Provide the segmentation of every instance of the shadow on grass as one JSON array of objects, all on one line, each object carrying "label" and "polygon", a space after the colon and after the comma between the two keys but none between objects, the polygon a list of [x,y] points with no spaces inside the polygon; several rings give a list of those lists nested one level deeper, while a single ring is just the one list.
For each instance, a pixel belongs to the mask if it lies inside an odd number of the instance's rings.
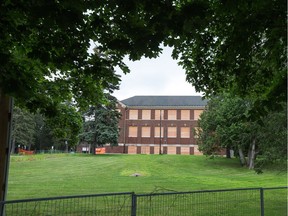
[{"label": "shadow on grass", "polygon": [[[205,158],[206,159],[202,161],[205,162],[204,166],[205,165],[216,168],[218,167],[225,168],[231,168],[235,169],[236,168],[240,169],[242,168],[246,170],[249,170],[247,166],[241,164],[240,159],[235,157],[233,158],[228,158],[219,156],[214,157],[204,156]],[[262,167],[260,167],[262,171],[261,173],[257,173],[257,163],[258,161],[256,159],[255,163],[256,161],[255,169],[249,171],[254,171],[255,173],[260,174],[264,172],[271,172],[276,173],[281,175],[282,174],[287,172],[287,162],[283,161],[277,161],[266,165]]]},{"label": "shadow on grass", "polygon": [[127,154],[91,154],[79,153],[75,153],[77,154],[73,154],[73,156],[89,157],[121,157],[129,155]]}]

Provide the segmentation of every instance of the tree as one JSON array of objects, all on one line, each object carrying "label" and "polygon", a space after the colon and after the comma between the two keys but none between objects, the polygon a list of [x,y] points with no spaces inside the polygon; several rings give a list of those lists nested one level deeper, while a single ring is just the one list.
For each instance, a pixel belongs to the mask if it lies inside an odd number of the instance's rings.
[{"label": "tree", "polygon": [[257,166],[259,171],[263,167],[274,162],[278,162],[278,167],[280,163],[286,171],[287,167],[287,104],[283,104],[284,109],[277,111],[273,112],[269,112],[267,116],[263,120],[265,127],[262,127],[261,133],[257,137],[257,138],[261,144],[261,148],[259,154],[262,157],[258,157]]},{"label": "tree", "polygon": [[213,98],[208,102],[208,107],[206,111],[201,115],[201,119],[198,122],[201,129],[198,134],[199,138],[198,141],[200,146],[200,150],[204,152],[204,154],[209,155],[218,154],[223,148],[232,149],[237,149],[241,157],[240,158],[243,165],[246,164],[245,158],[243,152],[243,148],[247,150],[247,143],[242,141],[242,136],[247,128],[244,124],[245,113],[247,109],[246,105],[242,99],[238,98],[231,97],[226,94]]},{"label": "tree", "polygon": [[285,118],[286,109],[282,109],[281,111],[271,111],[268,116],[262,117],[261,121],[254,121],[246,117],[252,103],[249,101],[228,94],[224,94],[214,98],[209,101],[207,110],[201,115],[201,119],[198,122],[201,129],[198,135],[199,148],[204,154],[209,155],[217,154],[224,148],[233,149],[239,157],[242,165],[248,166],[250,169],[254,169],[255,165],[258,170],[264,165],[280,160],[285,161],[287,156],[287,141],[285,138],[287,135],[287,118]]},{"label": "tree", "polygon": [[53,136],[54,137],[61,140],[67,147],[68,149],[68,145],[74,148],[76,144],[78,144],[79,138],[78,140],[78,136],[82,128],[82,124],[83,124],[81,115],[80,114],[76,109],[75,107],[70,104],[64,103],[59,105],[58,110],[60,110],[60,113],[56,113],[55,116],[47,118],[46,119],[47,126],[50,128]]},{"label": "tree", "polygon": [[44,117],[39,113],[33,114],[26,110],[15,106],[13,111],[12,132],[12,146],[11,151],[13,152],[16,146],[21,145],[21,147],[25,147],[30,150],[31,147],[36,150],[47,149],[51,149],[52,146],[59,149],[64,148],[66,140],[70,148],[73,148],[78,142],[78,135],[82,128],[82,119],[80,114],[76,111],[74,107],[64,104],[63,103],[61,110],[62,114],[52,117],[48,119]]},{"label": "tree", "polygon": [[[189,1],[181,5],[179,14],[183,16],[178,23],[181,32],[179,37],[172,37],[169,44],[174,46],[174,58],[180,57],[180,63],[186,71],[188,82],[192,83],[198,91],[203,91],[208,95],[218,94],[225,90],[242,97],[249,97],[253,103],[251,106],[251,116],[259,117],[265,115],[270,109],[277,109],[281,106],[281,102],[286,101],[287,95],[287,61],[286,57],[287,43],[287,34],[286,1],[282,0],[264,1],[204,1]],[[190,14],[194,12],[195,18]],[[178,31],[173,34],[177,35]],[[198,6],[198,10],[194,9]]]},{"label": "tree", "polygon": [[85,141],[92,144],[92,153],[95,154],[95,146],[102,146],[105,144],[109,144],[112,146],[118,145],[118,137],[119,133],[118,128],[118,124],[120,116],[119,112],[116,109],[117,99],[109,94],[105,94],[109,102],[105,105],[91,106],[88,111],[84,113],[84,119],[85,119],[83,127],[83,133],[80,134],[80,140]]},{"label": "tree", "polygon": [[56,139],[53,135],[52,129],[49,127],[44,116],[39,113],[36,113],[34,118],[35,124],[36,125],[35,128],[35,149],[40,151],[45,150],[51,149],[51,147],[56,145]]},{"label": "tree", "polygon": [[15,148],[19,145],[27,147],[28,150],[30,150],[31,146],[34,145],[35,124],[34,120],[34,116],[26,110],[23,110],[18,107],[14,106],[14,112],[12,124],[12,133],[11,138],[12,136],[12,145],[11,152],[14,153]]},{"label": "tree", "polygon": [[[133,59],[139,59],[143,54],[154,58],[160,50],[159,45],[164,37],[164,33],[157,33],[163,36],[159,39],[152,40],[156,30],[149,29],[141,20],[148,20],[148,16],[144,18],[137,16],[150,8],[142,8],[142,4],[148,6],[148,2],[140,3],[136,1],[126,5],[117,1],[103,2],[80,1],[45,2],[47,1],[29,2],[19,1],[15,3],[7,0],[2,3],[1,36],[1,66],[0,81],[1,91],[17,98],[18,102],[33,110],[37,109],[49,116],[53,116],[57,110],[58,102],[74,100],[77,106],[85,106],[98,102],[102,102],[104,89],[110,92],[116,88],[120,81],[119,77],[115,74],[114,67],[119,66],[125,73],[128,69],[122,61],[126,54],[130,53]],[[97,52],[88,53],[92,39],[95,43]],[[123,15],[127,15],[127,20],[123,19]],[[124,42],[128,42],[127,46],[123,46]]]}]

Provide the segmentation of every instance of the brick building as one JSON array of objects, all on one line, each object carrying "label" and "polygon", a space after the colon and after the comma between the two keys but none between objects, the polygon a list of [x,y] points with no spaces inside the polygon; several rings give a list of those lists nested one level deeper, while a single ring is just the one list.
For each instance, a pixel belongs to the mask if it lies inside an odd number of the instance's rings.
[{"label": "brick building", "polygon": [[207,104],[207,100],[203,100],[201,96],[136,96],[120,101],[118,105],[119,112],[121,112],[122,117],[119,123],[119,145],[124,147],[124,152],[134,154],[188,154],[201,154],[198,150],[196,143],[197,120]]}]

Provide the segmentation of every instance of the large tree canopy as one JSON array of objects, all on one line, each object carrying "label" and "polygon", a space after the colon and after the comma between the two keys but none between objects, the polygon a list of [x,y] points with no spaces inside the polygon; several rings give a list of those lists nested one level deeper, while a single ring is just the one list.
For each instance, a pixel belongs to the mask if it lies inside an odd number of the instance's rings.
[{"label": "large tree canopy", "polygon": [[[206,92],[208,96],[227,88],[239,95],[248,95],[257,99],[255,105],[259,104],[277,107],[277,101],[286,99],[286,32],[286,0],[273,0],[239,1],[235,2],[211,0],[192,0],[188,1],[168,0],[157,1],[119,0],[86,1],[82,0],[68,1],[11,1],[5,0],[1,2],[0,37],[0,55],[1,63],[0,84],[1,90],[6,94],[14,96],[26,106],[32,109],[41,108],[43,112],[53,114],[59,102],[74,99],[79,105],[86,105],[101,101],[103,90],[113,91],[117,87],[120,80],[114,73],[114,67],[119,66],[125,73],[129,70],[122,61],[124,55],[128,54],[132,60],[140,60],[141,56],[154,57],[162,50],[158,47],[163,43],[174,47],[174,57],[179,58],[180,62],[187,74],[187,80],[193,84],[197,90]],[[87,52],[93,40],[96,48],[94,53]]]},{"label": "large tree canopy", "polygon": [[47,114],[53,115],[57,109],[57,104],[62,101],[76,100],[79,105],[100,101],[103,89],[110,91],[117,86],[119,79],[114,73],[113,66],[121,63],[114,53],[106,53],[105,57],[97,53],[88,53],[93,30],[89,20],[89,15],[87,12],[89,4],[84,1],[61,1],[61,3],[57,1],[4,1],[1,5],[1,18],[0,23],[1,29],[0,56],[1,62],[0,85],[3,92],[17,98],[19,102],[31,109],[39,108]]},{"label": "large tree canopy", "polygon": [[[159,45],[167,35],[157,28],[146,24],[151,16],[161,12],[161,5],[170,5],[170,13],[172,7],[169,2],[153,4],[148,8],[149,2],[128,1],[130,2],[116,1],[89,1],[78,0],[74,1],[2,1],[1,9],[0,29],[1,33],[0,48],[1,69],[0,78],[0,90],[6,94],[16,97],[20,103],[31,109],[39,109],[49,115],[54,115],[58,104],[63,101],[75,100],[78,106],[85,106],[102,101],[103,91],[113,91],[118,85],[120,78],[115,74],[114,67],[119,66],[125,73],[129,70],[122,61],[125,54],[130,54],[131,58],[138,59],[143,55],[151,57],[155,57],[160,50]],[[93,53],[88,52],[93,40],[96,47]],[[153,25],[162,24],[163,20],[155,19]],[[147,13],[155,4],[155,11]]]},{"label": "large tree canopy", "polygon": [[[279,107],[279,101],[286,101],[287,87],[287,57],[286,53],[287,45],[287,34],[286,1],[282,0],[276,0],[234,1],[203,1],[190,1],[182,6],[187,8],[187,14],[183,17],[184,21],[183,33],[180,33],[180,37],[171,39],[171,45],[175,45],[174,56],[180,58],[180,63],[186,71],[187,76],[187,80],[195,86],[197,90],[203,91],[210,95],[229,89],[231,93],[244,97],[254,98],[254,104],[251,108],[255,111],[265,111],[264,106],[268,107],[268,109]],[[197,19],[192,18],[194,4],[201,4],[202,8],[194,13],[198,14]]]}]

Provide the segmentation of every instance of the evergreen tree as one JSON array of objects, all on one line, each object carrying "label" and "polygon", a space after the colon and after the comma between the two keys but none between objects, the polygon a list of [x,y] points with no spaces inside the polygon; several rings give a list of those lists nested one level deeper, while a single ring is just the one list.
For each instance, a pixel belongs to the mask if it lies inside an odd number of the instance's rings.
[{"label": "evergreen tree", "polygon": [[116,109],[116,105],[117,101],[116,98],[106,93],[106,97],[109,102],[104,105],[91,106],[88,111],[84,113],[84,119],[85,119],[83,127],[83,133],[80,134],[80,140],[85,141],[92,144],[92,153],[95,154],[95,146],[102,146],[106,144],[110,144],[112,146],[118,145],[118,133],[119,135],[118,127],[118,123],[120,116],[119,112]]}]

